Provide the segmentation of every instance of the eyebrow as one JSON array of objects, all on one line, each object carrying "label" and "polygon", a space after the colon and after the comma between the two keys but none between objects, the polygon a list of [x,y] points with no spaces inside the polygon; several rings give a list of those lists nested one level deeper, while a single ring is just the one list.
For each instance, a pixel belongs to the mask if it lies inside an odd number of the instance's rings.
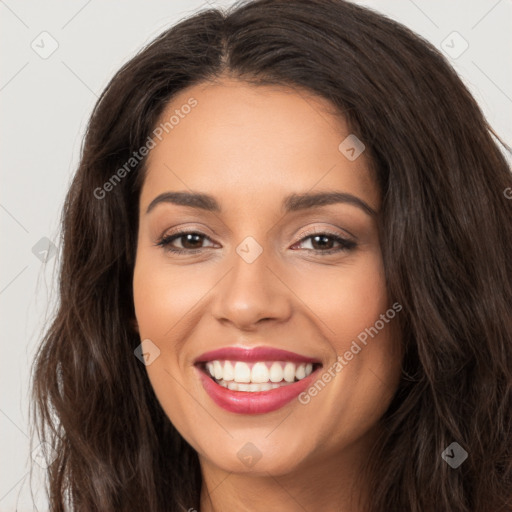
[{"label": "eyebrow", "polygon": [[[309,209],[339,203],[350,204],[359,208],[369,215],[374,217],[377,212],[364,201],[358,197],[348,193],[335,191],[329,192],[306,193],[298,194],[294,193],[286,197],[283,201],[283,208],[286,213]],[[152,200],[147,209],[146,215],[160,203],[168,203],[200,209],[212,212],[221,212],[220,206],[216,199],[210,195],[202,193],[180,192],[166,192],[159,195]]]}]

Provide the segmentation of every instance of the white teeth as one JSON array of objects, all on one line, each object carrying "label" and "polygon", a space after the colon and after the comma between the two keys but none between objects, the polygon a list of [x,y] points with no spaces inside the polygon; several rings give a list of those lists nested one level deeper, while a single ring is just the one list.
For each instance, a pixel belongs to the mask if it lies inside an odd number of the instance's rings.
[{"label": "white teeth", "polygon": [[268,382],[269,378],[269,371],[265,363],[261,362],[257,362],[253,367],[251,371],[251,382],[256,383],[264,383]]},{"label": "white teeth", "polygon": [[234,370],[233,366],[230,361],[225,361],[223,370],[223,374],[222,378],[226,381],[230,381],[234,380]]},{"label": "white teeth", "polygon": [[216,360],[216,361],[213,362],[213,366],[214,374],[215,378],[219,380],[223,378],[223,368],[220,363],[220,362]]},{"label": "white teeth", "polygon": [[[313,370],[313,364],[274,361],[276,362],[260,362],[250,363],[239,361],[229,361],[215,360],[206,363],[206,368],[209,374],[225,387],[229,389],[247,391],[257,391],[266,390],[268,385],[277,385],[277,387],[284,384],[291,383],[309,376]],[[239,384],[247,385],[252,384],[248,387],[243,385],[241,390]],[[265,389],[260,389],[262,385]]]},{"label": "white teeth", "polygon": [[287,382],[293,382],[295,379],[295,364],[290,362],[289,362],[285,364],[283,375],[284,373],[284,380]]},{"label": "white teeth", "polygon": [[267,391],[278,388],[283,386],[290,385],[289,383],[284,383],[280,384],[274,383],[237,383],[233,381],[227,382],[222,380],[218,384],[229,389],[233,391],[256,392]]},{"label": "white teeth", "polygon": [[[251,380],[251,371],[249,367],[246,362],[237,361],[234,367],[234,381],[241,383],[249,383]],[[217,376],[214,377],[218,378]]]},{"label": "white teeth", "polygon": [[283,380],[283,369],[280,363],[276,362],[274,362],[271,367],[270,370],[270,378],[271,382],[275,383],[280,382]]}]

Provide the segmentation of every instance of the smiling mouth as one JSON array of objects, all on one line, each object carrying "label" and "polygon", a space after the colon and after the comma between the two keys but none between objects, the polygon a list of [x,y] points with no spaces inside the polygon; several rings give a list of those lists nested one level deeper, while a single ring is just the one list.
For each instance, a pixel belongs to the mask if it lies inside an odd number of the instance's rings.
[{"label": "smiling mouth", "polygon": [[297,363],[289,361],[257,361],[253,362],[224,360],[214,360],[201,363],[197,366],[217,384],[232,391],[255,392],[271,391],[298,382],[307,377],[322,365],[318,363]]}]

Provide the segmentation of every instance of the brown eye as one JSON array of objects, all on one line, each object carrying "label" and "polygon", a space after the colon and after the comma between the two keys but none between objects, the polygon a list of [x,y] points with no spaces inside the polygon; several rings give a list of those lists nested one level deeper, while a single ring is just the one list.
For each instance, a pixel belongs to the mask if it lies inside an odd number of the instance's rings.
[{"label": "brown eye", "polygon": [[[188,232],[185,231],[165,236],[158,241],[156,245],[164,247],[166,251],[177,253],[184,253],[191,254],[199,252],[203,249],[202,244],[205,240],[210,240],[205,234],[198,232]],[[181,247],[173,245],[175,241],[179,241]]]},{"label": "brown eye", "polygon": [[323,255],[346,251],[354,249],[357,245],[355,241],[343,238],[336,234],[327,232],[317,232],[319,233],[314,233],[302,238],[300,242],[293,247],[304,243],[304,241],[310,241],[311,248],[306,247],[305,249],[309,251],[313,251]]}]

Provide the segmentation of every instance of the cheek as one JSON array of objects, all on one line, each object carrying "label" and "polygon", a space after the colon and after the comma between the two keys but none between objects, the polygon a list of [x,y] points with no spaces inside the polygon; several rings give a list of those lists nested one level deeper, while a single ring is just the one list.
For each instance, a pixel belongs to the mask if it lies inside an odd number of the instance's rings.
[{"label": "cheek", "polygon": [[[307,391],[303,401],[311,417],[323,417],[327,415],[330,419],[317,430],[318,440],[334,446],[355,441],[361,433],[372,426],[384,413],[397,386],[400,372],[400,348],[398,335],[393,330],[393,319],[397,314],[388,300],[384,270],[380,252],[372,251],[335,268],[323,267],[301,279],[303,286],[298,293],[312,312],[316,327],[320,329],[333,352],[332,361]],[[385,316],[388,321],[383,321],[381,315]]]},{"label": "cheek", "polygon": [[380,315],[386,312],[389,306],[387,297],[384,270],[380,253],[372,250],[338,265],[311,267],[310,272],[305,272],[296,277],[294,289],[314,315],[316,324],[324,327],[324,334],[338,352],[348,343],[366,328],[373,325]]},{"label": "cheek", "polygon": [[187,317],[195,305],[197,305],[208,290],[208,279],[204,272],[200,279],[192,267],[183,267],[168,265],[159,257],[141,255],[138,259],[134,271],[133,287],[135,311],[141,337],[161,339],[167,334],[169,335],[176,324]]},{"label": "cheek", "polygon": [[141,340],[148,339],[154,341],[160,350],[160,354],[146,369],[150,381],[157,398],[167,415],[180,432],[191,432],[194,421],[200,422],[204,419],[190,401],[188,393],[183,393],[183,371],[179,355],[183,340],[192,327],[186,323],[193,317],[190,313],[207,291],[192,276],[193,270],[167,265],[164,259],[148,250],[138,253],[137,260],[134,271],[133,286],[135,312]]}]

